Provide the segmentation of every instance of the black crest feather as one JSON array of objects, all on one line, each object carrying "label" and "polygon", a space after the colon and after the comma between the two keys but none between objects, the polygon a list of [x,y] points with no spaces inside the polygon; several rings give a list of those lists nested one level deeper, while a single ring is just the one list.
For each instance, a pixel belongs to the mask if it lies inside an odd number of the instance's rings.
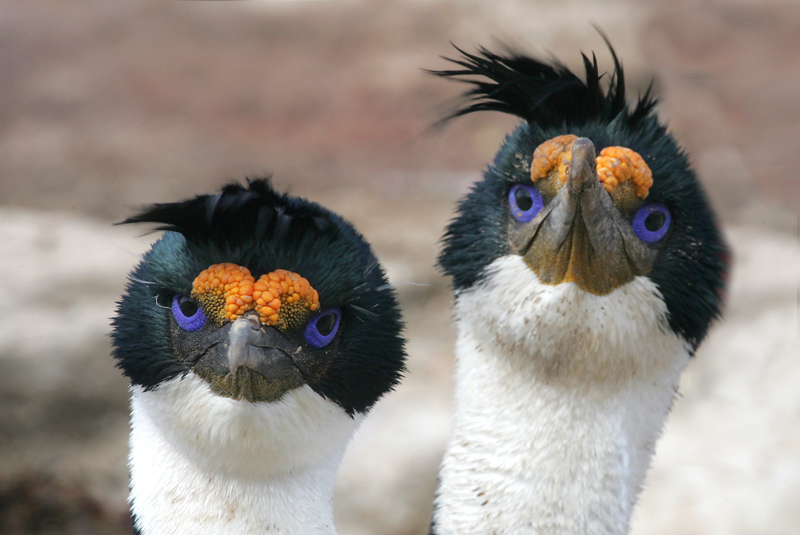
[{"label": "black crest feather", "polygon": [[140,213],[126,219],[118,224],[141,223],[155,223],[160,225],[156,229],[181,233],[189,242],[235,243],[247,240],[270,237],[280,240],[303,234],[312,227],[321,231],[327,227],[331,213],[319,205],[280,193],[273,189],[269,179],[247,180],[247,187],[235,182],[225,186],[219,193],[211,195],[200,195],[185,201],[155,204]]},{"label": "black crest feather", "polygon": [[611,45],[607,42],[614,64],[614,70],[609,79],[607,89],[603,89],[601,81],[605,74],[600,74],[595,54],[590,58],[582,54],[586,77],[583,81],[557,60],[547,63],[509,50],[505,56],[480,47],[474,55],[454,46],[461,55],[459,59],[443,58],[461,67],[456,69],[427,72],[442,77],[452,79],[473,85],[464,94],[466,104],[445,117],[443,121],[478,111],[497,111],[517,116],[529,123],[544,128],[581,124],[591,120],[610,122],[623,113],[626,124],[632,127],[648,116],[658,101],[651,96],[650,87],[640,99],[632,111],[628,109],[625,91],[624,71]]}]

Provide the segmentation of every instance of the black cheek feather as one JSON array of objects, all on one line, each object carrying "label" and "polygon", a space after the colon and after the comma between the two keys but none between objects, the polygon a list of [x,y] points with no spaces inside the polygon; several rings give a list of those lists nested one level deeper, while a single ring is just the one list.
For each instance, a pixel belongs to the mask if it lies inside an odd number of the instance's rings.
[{"label": "black cheek feather", "polygon": [[510,253],[508,241],[505,237],[505,219],[502,206],[498,206],[498,201],[502,196],[496,191],[501,182],[488,179],[493,170],[487,170],[487,179],[475,184],[470,192],[458,205],[458,216],[451,221],[446,230],[443,240],[443,248],[438,260],[440,266],[444,273],[452,278],[453,289],[457,291],[472,287],[480,281],[485,274],[485,269],[495,260]]},{"label": "black cheek feather", "polygon": [[664,299],[669,313],[668,321],[671,329],[682,335],[694,351],[704,339],[712,322],[721,316],[728,268],[729,251],[716,223],[716,219],[698,183],[695,181],[685,184],[684,193],[673,206],[673,224],[649,277],[656,284]]},{"label": "black cheek feather", "polygon": [[369,317],[355,310],[344,310],[338,350],[339,354],[348,358],[336,358],[322,379],[308,383],[316,392],[340,405],[352,416],[355,412],[366,413],[379,397],[399,383],[403,370],[404,341],[400,338],[383,336],[379,330],[400,328],[402,324],[399,308],[395,306],[372,307],[376,317]]},{"label": "black cheek feather", "polygon": [[162,308],[157,302],[154,287],[150,283],[153,279],[147,263],[148,256],[152,256],[152,250],[132,273],[126,288],[126,292],[118,303],[117,314],[112,320],[112,334],[113,354],[118,366],[134,385],[141,386],[149,390],[188,371],[176,358],[170,342],[170,330],[169,309]]},{"label": "black cheek feather", "polygon": [[488,265],[498,258],[510,254],[511,250],[506,234],[506,225],[509,212],[506,199],[506,194],[512,176],[521,168],[530,172],[530,162],[519,160],[520,145],[524,145],[528,138],[527,128],[520,127],[512,135],[507,137],[495,159],[495,163],[484,172],[483,179],[472,186],[471,190],[457,205],[456,216],[447,227],[442,241],[443,247],[438,259],[438,263],[443,272],[452,278],[453,289],[459,291],[472,287],[485,276]]},{"label": "black cheek feather", "polygon": [[366,241],[360,240],[352,242],[360,259],[359,271],[343,272],[328,265],[326,273],[331,280],[348,281],[347,286],[353,289],[347,299],[347,305],[342,307],[342,318],[336,342],[339,357],[335,359],[323,378],[308,383],[316,392],[342,406],[351,416],[356,412],[366,413],[381,396],[399,383],[405,368],[405,339],[398,334],[404,329],[401,313],[394,291]]}]

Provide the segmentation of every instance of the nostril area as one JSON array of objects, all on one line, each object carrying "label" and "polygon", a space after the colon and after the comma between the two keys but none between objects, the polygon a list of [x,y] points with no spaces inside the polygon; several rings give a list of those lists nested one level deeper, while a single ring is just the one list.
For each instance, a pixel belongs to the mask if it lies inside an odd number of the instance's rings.
[{"label": "nostril area", "polygon": [[252,311],[248,311],[241,319],[245,320],[250,324],[251,329],[256,330],[260,330],[261,326],[260,316],[256,312]]}]

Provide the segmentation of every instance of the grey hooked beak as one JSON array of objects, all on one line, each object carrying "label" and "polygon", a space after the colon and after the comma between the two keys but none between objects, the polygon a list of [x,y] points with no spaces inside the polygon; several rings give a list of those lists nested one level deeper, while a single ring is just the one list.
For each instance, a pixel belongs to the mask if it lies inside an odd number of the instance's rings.
[{"label": "grey hooked beak", "polygon": [[571,163],[567,171],[567,187],[573,196],[580,196],[583,191],[588,188],[594,186],[600,186],[596,169],[596,154],[594,144],[587,138],[578,138],[573,142]]},{"label": "grey hooked beak", "polygon": [[261,324],[258,314],[251,311],[232,323],[229,329],[226,355],[229,369],[229,374],[234,375],[242,367],[250,369],[269,379],[277,380],[298,373],[298,369],[291,357],[302,349],[291,344],[276,330],[272,328],[264,328]]},{"label": "grey hooked beak", "polygon": [[543,210],[526,227],[510,232],[510,240],[542,283],[556,285],[572,281],[585,291],[598,295],[605,295],[648,271],[655,254],[641,243],[632,231],[630,223],[623,215],[599,180],[597,175],[595,146],[588,138],[578,138],[573,142],[571,161],[567,171],[567,181]]}]

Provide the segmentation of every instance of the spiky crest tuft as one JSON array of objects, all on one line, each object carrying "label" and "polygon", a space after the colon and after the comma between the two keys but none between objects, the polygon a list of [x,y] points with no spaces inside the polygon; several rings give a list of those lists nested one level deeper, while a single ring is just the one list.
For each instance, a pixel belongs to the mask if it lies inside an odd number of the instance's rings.
[{"label": "spiky crest tuft", "polygon": [[185,201],[155,204],[118,224],[123,224],[147,222],[161,224],[157,229],[181,233],[189,242],[217,242],[231,243],[267,237],[282,240],[294,234],[301,235],[313,227],[315,231],[324,232],[329,228],[332,219],[340,219],[318,204],[277,192],[267,179],[247,180],[247,187],[237,183],[228,184],[217,194],[197,196]]},{"label": "spiky crest tuft", "polygon": [[441,122],[478,111],[497,111],[513,115],[541,128],[581,125],[593,120],[609,123],[623,113],[625,122],[632,128],[649,116],[658,101],[652,96],[650,87],[639,99],[633,110],[629,110],[626,99],[624,71],[611,45],[607,42],[614,64],[614,70],[610,76],[607,89],[603,89],[601,81],[605,74],[600,74],[596,56],[588,57],[582,53],[586,79],[581,79],[558,61],[544,62],[508,49],[506,55],[497,54],[482,47],[473,55],[453,45],[462,56],[456,59],[444,58],[462,68],[429,72],[437,76],[452,79],[472,85],[463,95],[467,103],[445,117]]}]

